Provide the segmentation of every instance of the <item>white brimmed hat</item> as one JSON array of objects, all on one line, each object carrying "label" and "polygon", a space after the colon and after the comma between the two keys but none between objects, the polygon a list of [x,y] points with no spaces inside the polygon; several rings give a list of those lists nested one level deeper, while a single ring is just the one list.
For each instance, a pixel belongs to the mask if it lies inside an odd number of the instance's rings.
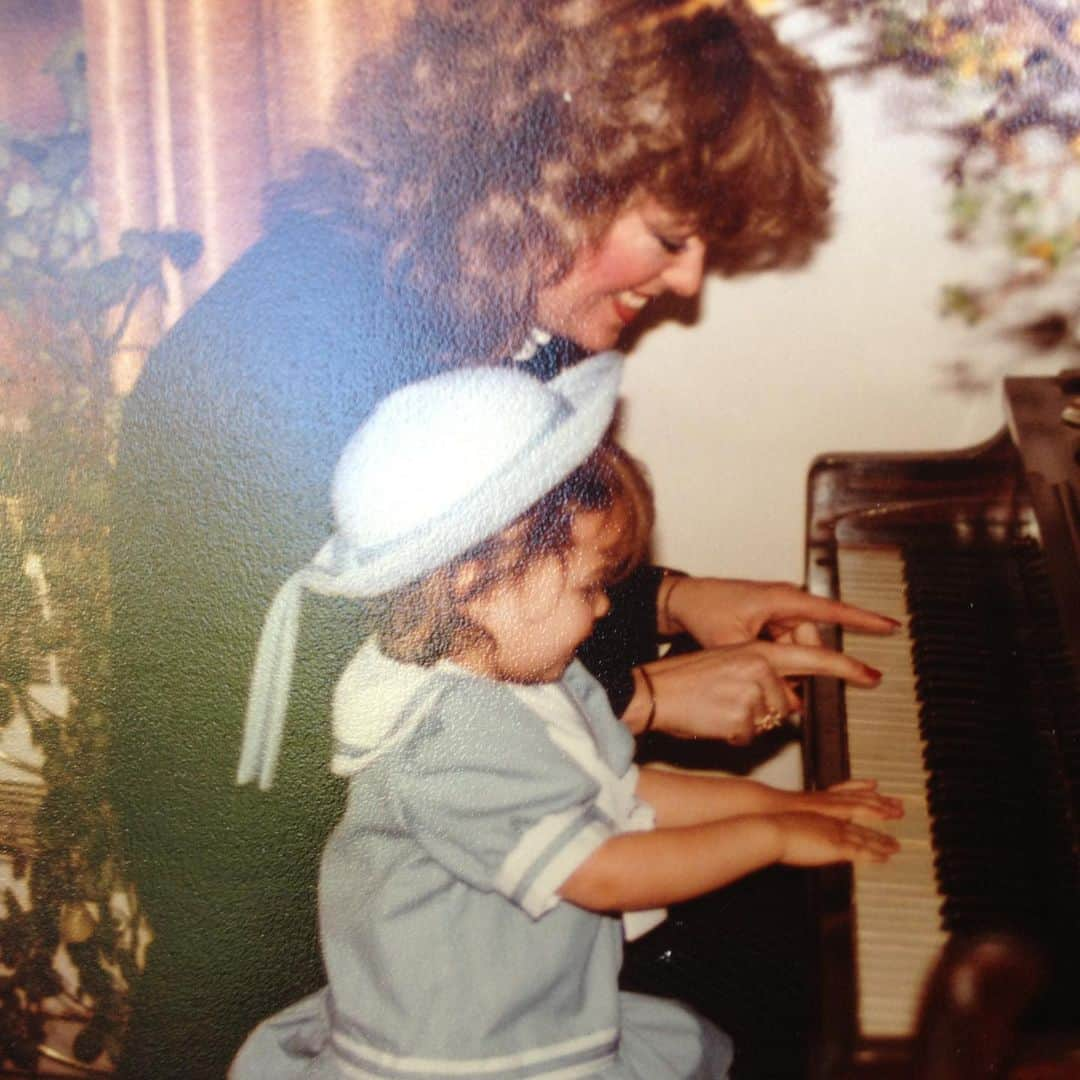
[{"label": "white brimmed hat", "polygon": [[570,475],[598,447],[614,415],[622,364],[620,355],[608,352],[586,360],[545,383],[515,368],[474,368],[451,371],[406,386],[385,398],[347,443],[335,470],[332,487],[335,532],[312,561],[284,583],[268,611],[258,648],[249,697],[238,779],[241,784],[257,779],[261,789],[271,785],[281,739],[295,649],[302,589],[357,599],[375,597],[419,579],[502,530]]}]

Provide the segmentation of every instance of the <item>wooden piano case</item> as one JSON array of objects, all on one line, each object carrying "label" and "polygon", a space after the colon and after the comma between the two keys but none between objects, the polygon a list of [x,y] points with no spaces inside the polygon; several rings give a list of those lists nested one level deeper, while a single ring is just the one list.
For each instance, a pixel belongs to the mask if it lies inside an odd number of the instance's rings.
[{"label": "wooden piano case", "polygon": [[[806,580],[809,591],[822,596],[843,597],[838,580],[838,546],[894,543],[897,529],[918,535],[920,544],[951,543],[981,528],[1019,534],[1033,530],[1046,546],[1058,609],[1073,658],[1080,656],[1080,531],[1076,511],[1080,480],[1080,431],[1062,423],[1063,410],[1080,402],[1080,373],[1070,372],[1053,379],[1007,380],[1011,429],[972,449],[939,454],[887,454],[827,455],[814,462],[808,484]],[[818,997],[816,1036],[810,1049],[809,1075],[819,1080],[927,1076],[926,1030],[913,1030],[905,1037],[877,1037],[860,1029],[852,869],[833,866],[813,875],[812,920],[817,929]],[[804,747],[807,786],[822,788],[849,776],[844,690],[836,680],[816,679],[808,686]],[[1028,1040],[1013,1056],[1015,1077],[1080,1075],[1080,1058],[1072,1058],[1080,1032]],[[941,1001],[925,1001],[918,1028],[944,1030],[948,1023]],[[946,1069],[932,1073],[943,1078],[970,1074]],[[1072,984],[1080,1001],[1079,974]],[[841,647],[838,633],[830,643]],[[1017,959],[1023,971],[1027,956]]]}]

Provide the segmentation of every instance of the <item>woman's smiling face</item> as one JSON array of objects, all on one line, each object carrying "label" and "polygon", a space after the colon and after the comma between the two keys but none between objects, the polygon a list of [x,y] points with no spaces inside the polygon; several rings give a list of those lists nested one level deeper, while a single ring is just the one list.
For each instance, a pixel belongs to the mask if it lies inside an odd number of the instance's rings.
[{"label": "woman's smiling face", "polygon": [[565,277],[540,291],[537,300],[537,323],[543,330],[568,338],[592,352],[613,347],[624,329],[649,301],[668,292],[691,298],[700,290],[704,269],[705,245],[693,230],[693,226],[652,198],[643,198],[622,211],[599,241],[582,249]]}]

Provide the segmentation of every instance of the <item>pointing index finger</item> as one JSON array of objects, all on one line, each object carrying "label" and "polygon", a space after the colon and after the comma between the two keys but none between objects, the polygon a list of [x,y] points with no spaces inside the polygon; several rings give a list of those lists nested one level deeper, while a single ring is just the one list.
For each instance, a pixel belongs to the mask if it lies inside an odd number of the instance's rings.
[{"label": "pointing index finger", "polygon": [[825,648],[792,644],[760,643],[759,648],[766,650],[764,656],[780,676],[797,676],[816,675],[829,676],[849,681],[861,686],[874,687],[881,681],[882,672],[846,654]]},{"label": "pointing index finger", "polygon": [[840,601],[805,594],[807,604],[804,614],[815,621],[834,624],[850,629],[859,630],[871,633],[886,634],[894,633],[901,625],[898,621],[890,617]]}]

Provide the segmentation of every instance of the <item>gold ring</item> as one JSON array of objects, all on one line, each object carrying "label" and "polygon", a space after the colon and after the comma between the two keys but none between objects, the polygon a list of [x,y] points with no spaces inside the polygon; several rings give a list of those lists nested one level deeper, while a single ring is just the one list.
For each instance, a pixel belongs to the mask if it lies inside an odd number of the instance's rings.
[{"label": "gold ring", "polygon": [[785,714],[779,710],[771,710],[755,722],[755,730],[760,733],[776,729],[784,722]]}]

